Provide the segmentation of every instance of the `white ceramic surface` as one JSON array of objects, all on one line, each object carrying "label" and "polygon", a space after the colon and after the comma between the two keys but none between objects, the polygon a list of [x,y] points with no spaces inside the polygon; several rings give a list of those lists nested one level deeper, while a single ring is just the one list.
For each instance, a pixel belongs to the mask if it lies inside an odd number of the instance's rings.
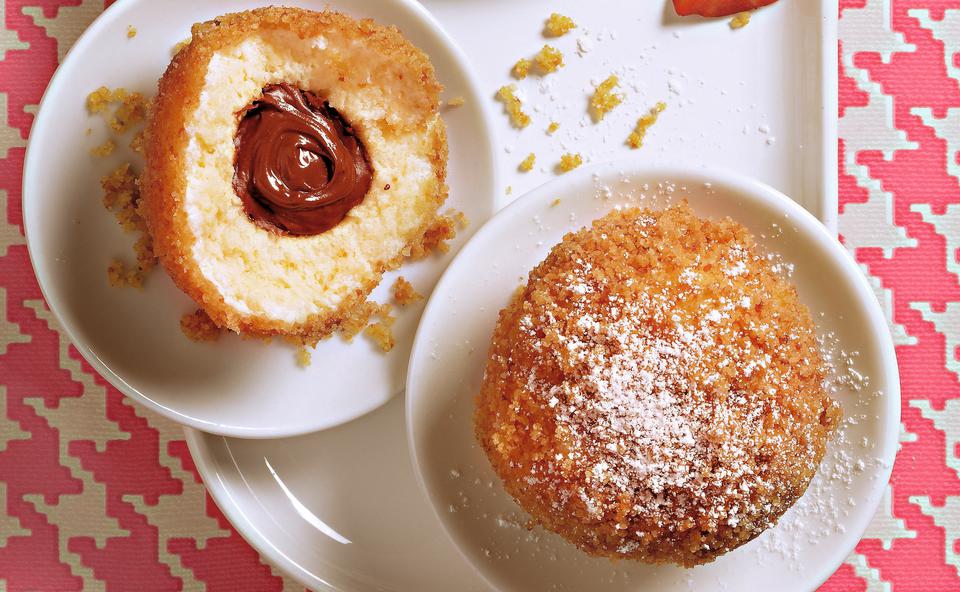
[{"label": "white ceramic surface", "polygon": [[[580,152],[588,164],[633,157],[650,164],[707,163],[738,171],[764,182],[792,197],[835,231],[837,210],[837,38],[838,0],[784,0],[755,12],[748,27],[731,31],[726,18],[676,17],[669,0],[422,0],[464,50],[489,97],[503,84],[515,82],[533,122],[521,132],[511,128],[499,102],[494,120],[504,187],[512,185],[512,195],[499,194],[502,206],[555,176],[553,168],[563,152]],[[509,77],[509,69],[520,57],[532,57],[546,42],[563,52],[565,66],[554,74],[517,81]],[[598,124],[592,124],[585,109],[594,85],[612,73],[618,73],[625,101]],[[639,117],[659,100],[668,106],[648,134],[643,147],[633,152],[624,142]],[[540,35],[545,17],[554,11],[571,16],[579,27],[562,37],[547,39]],[[529,174],[515,168],[529,152],[537,153],[537,165]],[[544,133],[551,119],[562,124],[552,137]]]},{"label": "white ceramic surface", "polygon": [[[293,348],[277,341],[269,345],[230,336],[213,345],[189,342],[179,330],[179,318],[197,307],[158,269],[150,276],[145,290],[115,289],[107,284],[106,266],[117,255],[131,261],[133,237],[125,234],[101,204],[100,177],[133,156],[125,145],[110,159],[94,159],[87,151],[105,139],[105,122],[86,113],[84,97],[97,86],[124,87],[152,95],[176,43],[188,37],[191,24],[228,12],[271,3],[261,0],[121,0],[104,13],[75,44],[47,89],[31,134],[24,172],[24,220],[30,255],[46,300],[82,354],[98,372],[127,395],[178,422],[207,431],[245,437],[277,437],[308,432],[343,423],[376,408],[401,391],[410,347],[422,304],[398,311],[394,332],[398,345],[386,356],[362,336],[349,345],[337,337],[323,342],[314,351],[312,365],[305,369],[296,366]],[[398,25],[409,38],[430,55],[448,97],[464,96],[466,105],[445,111],[450,147],[449,171],[450,197],[446,205],[464,211],[475,227],[492,213],[497,174],[493,159],[488,103],[474,81],[466,59],[431,16],[414,0],[338,0],[286,2],[319,9],[328,7]],[[449,260],[449,255],[432,257],[387,275],[372,297],[381,302],[390,300],[388,290],[398,272],[427,294]],[[467,228],[455,239],[454,250],[473,232]],[[126,37],[129,24],[138,28],[136,38]]]},{"label": "white ceramic surface", "polygon": [[[873,514],[889,477],[897,446],[900,407],[898,374],[892,341],[882,311],[864,277],[846,251],[817,220],[784,195],[756,181],[718,169],[686,168],[649,168],[631,161],[578,171],[531,192],[495,216],[464,247],[439,282],[424,312],[412,353],[407,384],[408,437],[420,479],[440,521],[462,553],[495,588],[503,590],[565,589],[570,590],[811,590],[828,577],[852,550]],[[583,227],[616,206],[633,205],[660,208],[685,198],[699,215],[713,217],[731,216],[749,228],[763,247],[795,267],[791,277],[822,335],[834,335],[841,350],[855,355],[852,367],[870,382],[858,391],[843,383],[835,395],[847,418],[806,494],[777,525],[753,541],[706,566],[688,570],[590,558],[560,538],[541,529],[524,529],[527,517],[503,489],[474,438],[472,417],[496,316],[519,284],[565,233]],[[838,376],[851,376],[845,366]]]}]

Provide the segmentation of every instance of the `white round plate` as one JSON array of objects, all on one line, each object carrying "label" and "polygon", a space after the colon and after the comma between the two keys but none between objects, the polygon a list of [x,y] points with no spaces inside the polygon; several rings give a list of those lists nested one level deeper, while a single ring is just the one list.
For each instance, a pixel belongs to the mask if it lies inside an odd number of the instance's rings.
[{"label": "white round plate", "polygon": [[[232,336],[212,345],[192,343],[180,332],[179,317],[197,308],[158,268],[148,279],[145,291],[110,288],[105,274],[108,263],[117,256],[131,260],[133,237],[125,234],[101,204],[100,178],[133,156],[123,141],[117,154],[108,159],[93,159],[88,151],[107,137],[103,120],[86,113],[85,96],[99,86],[123,87],[152,96],[176,43],[189,37],[190,25],[225,13],[270,4],[259,0],[119,0],[97,19],[75,44],[47,89],[31,134],[24,170],[24,221],[29,250],[45,298],[81,353],[102,376],[125,394],[176,421],[211,432],[244,437],[277,437],[310,432],[343,423],[378,407],[402,390],[409,352],[422,305],[399,310],[394,330],[397,346],[386,356],[362,336],[349,345],[336,337],[321,343],[313,354],[313,364],[305,369],[296,366],[293,348],[277,340],[269,345]],[[493,161],[489,113],[464,57],[434,19],[415,0],[318,0],[285,2],[319,10],[327,7],[395,26],[430,56],[448,98],[464,96],[465,105],[442,113],[448,126],[450,198],[445,206],[463,211],[475,227],[493,213],[497,171]],[[387,275],[372,297],[381,303],[389,300],[388,290],[397,274],[405,275],[421,293],[428,294],[452,255],[432,257]],[[472,231],[468,227],[454,240],[454,252]],[[137,28],[136,37],[127,38],[128,25]]]},{"label": "white round plate", "polygon": [[[573,172],[524,196],[488,222],[461,251],[439,282],[423,314],[408,369],[407,408],[409,439],[420,481],[444,528],[463,554],[492,587],[503,590],[776,590],[780,592],[812,590],[825,580],[852,550],[872,516],[887,483],[896,449],[899,420],[899,382],[893,346],[881,309],[856,264],[822,225],[793,201],[765,185],[718,169],[645,169],[634,161]],[[517,287],[565,233],[583,227],[618,205],[640,205],[659,208],[685,197],[698,214],[710,217],[730,216],[747,226],[766,249],[794,265],[793,281],[824,335],[833,333],[845,352],[856,352],[852,367],[870,381],[858,392],[843,386],[837,394],[846,418],[807,494],[775,526],[753,541],[706,566],[690,569],[590,558],[560,538],[539,528],[526,530],[526,516],[504,490],[474,438],[472,415],[497,314]]]},{"label": "white round plate", "polygon": [[301,584],[317,591],[367,591],[468,592],[485,590],[486,585],[446,538],[418,484],[407,449],[402,397],[398,397],[373,412],[353,422],[324,431],[297,437],[273,440],[231,438],[185,429],[189,449],[207,488],[230,522],[265,558]]}]

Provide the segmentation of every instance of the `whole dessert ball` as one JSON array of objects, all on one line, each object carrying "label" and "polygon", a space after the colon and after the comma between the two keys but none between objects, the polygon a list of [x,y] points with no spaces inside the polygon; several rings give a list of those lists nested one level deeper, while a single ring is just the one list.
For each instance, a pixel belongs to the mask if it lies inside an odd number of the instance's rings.
[{"label": "whole dessert ball", "polygon": [[713,221],[697,218],[686,204],[659,211],[632,209],[614,211],[587,228],[564,236],[500,314],[475,412],[476,435],[507,490],[535,521],[593,555],[690,566],[706,563],[756,537],[775,522],[803,494],[814,475],[841,414],[824,389],[825,367],[808,309],[799,300],[795,288],[775,270],[744,227],[728,219]]}]

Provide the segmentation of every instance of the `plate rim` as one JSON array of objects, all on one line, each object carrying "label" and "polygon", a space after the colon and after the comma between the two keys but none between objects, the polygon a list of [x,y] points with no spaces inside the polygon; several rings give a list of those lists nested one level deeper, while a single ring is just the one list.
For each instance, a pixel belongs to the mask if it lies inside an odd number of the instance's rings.
[{"label": "plate rim", "polygon": [[[51,299],[49,264],[40,261],[35,251],[36,231],[30,231],[28,220],[32,219],[36,200],[27,197],[36,193],[40,182],[35,169],[41,166],[33,148],[34,135],[44,128],[51,109],[50,99],[64,83],[65,73],[74,69],[79,55],[101,35],[101,30],[125,13],[136,9],[136,5],[147,0],[117,0],[98,15],[77,39],[67,52],[48,83],[41,98],[26,144],[22,171],[21,196],[23,229],[29,261],[45,304],[64,331],[70,342],[96,373],[130,400],[181,425],[222,436],[257,439],[281,438],[307,434],[345,423],[258,427],[229,425],[199,418],[165,405],[134,388],[102,361],[86,341],[78,339],[75,328],[62,317],[58,300]],[[484,96],[476,71],[464,52],[439,21],[416,0],[389,0],[425,25],[451,55],[464,76],[467,91],[475,97]],[[496,139],[492,108],[487,101],[474,101],[479,111],[480,124],[484,132],[480,141],[485,142],[490,159],[490,182],[494,192],[499,187],[502,173],[498,160],[494,156]],[[381,402],[353,418],[360,417],[375,410],[387,401],[403,393],[405,387],[401,387]],[[338,10],[323,0],[308,0],[317,4],[316,10],[327,9]],[[490,211],[492,216],[498,211],[495,196],[491,195]],[[256,0],[264,6],[271,5],[270,0]]]},{"label": "plate rim", "polygon": [[585,166],[538,186],[501,209],[478,229],[450,262],[431,294],[424,309],[409,358],[404,400],[408,447],[417,482],[448,540],[482,580],[493,589],[498,589],[458,543],[449,529],[432,492],[427,485],[417,450],[417,435],[414,425],[415,410],[412,384],[416,379],[415,366],[424,355],[421,351],[427,338],[423,330],[428,315],[433,314],[454,268],[470,254],[471,246],[487,234],[492,234],[502,221],[527,204],[545,201],[561,186],[568,183],[573,184],[593,175],[607,175],[650,176],[665,179],[684,178],[683,183],[709,182],[725,184],[754,199],[778,203],[782,211],[807,229],[819,243],[827,244],[832,257],[851,279],[860,305],[867,314],[871,331],[883,364],[884,389],[881,396],[886,417],[880,442],[883,452],[881,467],[867,496],[863,499],[869,511],[854,525],[833,559],[808,572],[811,590],[816,589],[830,577],[861,541],[888,486],[899,447],[899,429],[901,418],[901,394],[898,363],[892,336],[884,313],[866,278],[853,257],[823,222],[785,194],[764,183],[726,168],[710,165],[680,167],[673,165],[649,165],[636,158],[626,158]]}]

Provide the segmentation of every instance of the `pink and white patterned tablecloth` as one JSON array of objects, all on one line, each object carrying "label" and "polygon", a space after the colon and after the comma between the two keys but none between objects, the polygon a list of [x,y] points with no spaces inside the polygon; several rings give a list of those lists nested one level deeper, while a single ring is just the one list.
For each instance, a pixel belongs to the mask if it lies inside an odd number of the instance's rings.
[{"label": "pink and white patterned tablecloth", "polygon": [[[299,587],[277,573],[234,531],[204,490],[177,425],[129,403],[83,361],[45,306],[28,260],[21,217],[21,176],[26,140],[45,85],[70,46],[104,7],[104,0],[1,0],[0,25],[0,590],[293,590]],[[886,497],[862,541],[822,590],[960,591],[960,0],[841,0],[840,129],[840,234],[871,281],[887,314],[897,347],[903,391],[902,445]]]}]

